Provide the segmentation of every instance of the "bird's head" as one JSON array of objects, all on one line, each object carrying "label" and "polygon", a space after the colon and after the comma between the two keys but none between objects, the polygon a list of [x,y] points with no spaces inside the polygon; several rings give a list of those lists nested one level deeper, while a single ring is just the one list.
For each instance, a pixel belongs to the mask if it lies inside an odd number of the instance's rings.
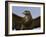
[{"label": "bird's head", "polygon": [[28,10],[26,10],[22,13],[25,15],[30,15],[30,11]]}]

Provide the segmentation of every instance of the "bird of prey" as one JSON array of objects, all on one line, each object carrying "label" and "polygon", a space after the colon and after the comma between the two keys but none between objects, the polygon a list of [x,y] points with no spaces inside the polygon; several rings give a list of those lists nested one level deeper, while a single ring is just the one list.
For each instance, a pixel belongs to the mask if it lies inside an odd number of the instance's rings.
[{"label": "bird of prey", "polygon": [[18,30],[29,30],[40,27],[40,16],[39,16],[35,19],[33,19],[31,14],[30,11],[26,10],[22,13],[26,16],[22,17],[21,17],[13,13],[12,14],[12,29],[15,30],[13,29]]}]

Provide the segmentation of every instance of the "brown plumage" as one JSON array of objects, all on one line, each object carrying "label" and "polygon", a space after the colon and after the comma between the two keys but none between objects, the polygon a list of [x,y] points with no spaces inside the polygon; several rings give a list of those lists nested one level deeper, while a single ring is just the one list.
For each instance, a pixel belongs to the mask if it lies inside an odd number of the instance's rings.
[{"label": "brown plumage", "polygon": [[[35,19],[33,19],[30,13],[26,14],[25,13],[25,17],[21,17],[15,14],[12,14],[12,27],[13,31],[14,29],[19,30],[24,30],[33,29],[39,27],[40,27],[40,16]],[[26,12],[26,11],[25,10],[25,12]]]}]

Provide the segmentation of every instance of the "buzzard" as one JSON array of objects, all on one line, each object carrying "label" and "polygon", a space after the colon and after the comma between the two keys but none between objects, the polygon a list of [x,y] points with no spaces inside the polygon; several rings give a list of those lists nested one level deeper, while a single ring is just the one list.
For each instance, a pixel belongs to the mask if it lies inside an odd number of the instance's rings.
[{"label": "buzzard", "polygon": [[40,16],[39,16],[35,19],[33,19],[30,11],[26,10],[22,13],[26,16],[22,17],[21,17],[13,13],[12,14],[12,29],[15,30],[13,29],[18,30],[28,30],[40,27]]}]

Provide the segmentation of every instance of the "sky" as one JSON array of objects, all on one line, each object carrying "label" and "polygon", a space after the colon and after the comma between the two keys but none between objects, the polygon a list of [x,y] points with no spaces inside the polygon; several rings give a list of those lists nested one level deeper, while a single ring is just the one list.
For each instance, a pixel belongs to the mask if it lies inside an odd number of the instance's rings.
[{"label": "sky", "polygon": [[39,15],[40,17],[40,7],[26,7],[16,6],[12,6],[12,11],[13,13],[18,15],[19,16],[25,17],[24,16],[23,12],[26,10],[29,10],[31,13],[33,19],[38,17]]}]

